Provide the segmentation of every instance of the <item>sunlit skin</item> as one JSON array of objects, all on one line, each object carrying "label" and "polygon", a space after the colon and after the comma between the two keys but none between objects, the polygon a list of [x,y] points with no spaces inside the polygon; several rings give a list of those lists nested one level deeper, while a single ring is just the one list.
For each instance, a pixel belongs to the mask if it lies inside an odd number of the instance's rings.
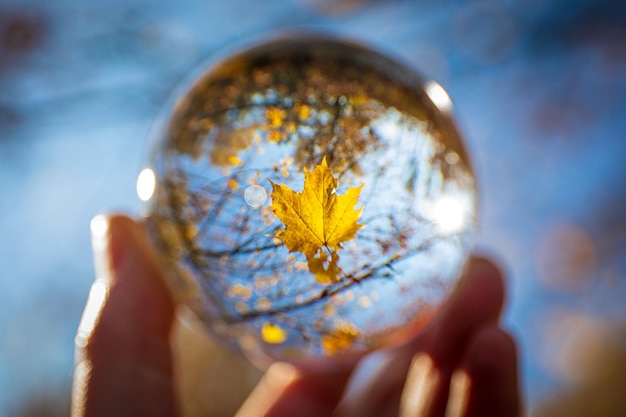
[{"label": "sunlit skin", "polygon": [[[373,379],[364,385],[358,376],[365,362],[358,362],[317,373],[306,372],[282,363],[272,364],[265,376],[238,413],[238,417],[335,416],[491,416],[513,417],[520,415],[520,400],[515,342],[498,324],[504,300],[502,276],[496,267],[487,259],[473,258],[456,291],[429,326],[405,344],[384,351],[385,365],[378,368]],[[147,241],[142,225],[125,216],[100,217],[107,225],[99,236],[94,236],[97,282],[106,285],[106,296],[91,299],[87,307],[89,319],[83,318],[77,340],[77,355],[72,406],[72,416],[177,416],[178,412],[175,375],[169,338],[176,307],[165,284],[155,255]],[[448,403],[452,414],[444,414]]]}]

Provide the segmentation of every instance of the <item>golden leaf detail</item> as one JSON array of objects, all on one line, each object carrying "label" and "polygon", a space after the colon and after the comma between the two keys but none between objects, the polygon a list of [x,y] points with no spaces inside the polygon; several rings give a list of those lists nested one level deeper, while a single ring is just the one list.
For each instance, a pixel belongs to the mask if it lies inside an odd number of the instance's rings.
[{"label": "golden leaf detail", "polygon": [[269,323],[264,323],[261,329],[261,334],[262,338],[266,343],[271,344],[280,344],[284,342],[287,338],[287,333],[284,329],[279,326],[275,324]]},{"label": "golden leaf detail", "polygon": [[342,195],[336,195],[338,180],[333,175],[325,158],[310,172],[305,169],[304,185],[301,194],[283,184],[279,185],[273,182],[272,201],[271,209],[286,227],[276,234],[290,252],[299,251],[307,257],[310,271],[314,274],[319,282],[336,281],[340,270],[337,264],[338,258],[336,251],[342,248],[342,243],[354,238],[363,225],[357,223],[363,208],[355,209],[362,186],[351,187]]},{"label": "golden leaf detail", "polygon": [[285,110],[277,108],[272,106],[266,110],[266,116],[269,123],[271,127],[275,128],[280,127],[283,123],[284,119],[286,118],[286,114]]},{"label": "golden leaf detail", "polygon": [[341,270],[338,264],[339,257],[336,251],[330,251],[330,258],[322,248],[313,256],[307,256],[309,271],[314,274],[318,282],[323,283],[329,283],[337,280]]},{"label": "golden leaf detail", "polygon": [[333,356],[351,347],[356,339],[358,338],[359,334],[358,330],[354,324],[346,322],[342,322],[337,327],[327,334],[322,335],[321,344],[322,349],[327,356]]}]

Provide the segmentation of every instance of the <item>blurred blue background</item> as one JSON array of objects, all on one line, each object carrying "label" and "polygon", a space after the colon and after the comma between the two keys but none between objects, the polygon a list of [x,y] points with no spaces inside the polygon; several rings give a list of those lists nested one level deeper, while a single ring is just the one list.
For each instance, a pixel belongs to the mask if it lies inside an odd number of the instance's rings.
[{"label": "blurred blue background", "polygon": [[457,119],[471,151],[481,191],[481,225],[478,249],[495,256],[507,271],[510,295],[504,320],[519,342],[527,410],[534,415],[626,415],[626,401],[621,397],[626,375],[626,5],[611,0],[519,0],[497,1],[432,0],[415,1],[311,0],[254,1],[102,0],[0,0],[0,349],[0,415],[51,416],[68,415],[73,356],[73,338],[93,276],[89,231],[90,217],[107,210],[137,211],[135,180],[147,153],[146,137],[160,110],[184,75],[216,51],[271,30],[298,27],[326,31],[362,41],[412,64],[428,79],[440,81],[454,101]]}]

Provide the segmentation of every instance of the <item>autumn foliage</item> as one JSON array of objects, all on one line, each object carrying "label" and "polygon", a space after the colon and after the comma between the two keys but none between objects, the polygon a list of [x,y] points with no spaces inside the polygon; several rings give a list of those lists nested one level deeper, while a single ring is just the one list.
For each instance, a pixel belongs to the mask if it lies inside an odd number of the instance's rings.
[{"label": "autumn foliage", "polygon": [[357,231],[364,226],[357,223],[363,208],[355,209],[362,186],[350,187],[344,195],[337,195],[338,180],[333,175],[324,156],[321,163],[310,172],[305,169],[305,174],[303,191],[299,193],[284,185],[278,185],[272,181],[272,204],[271,209],[286,227],[277,232],[277,236],[291,252],[300,252],[306,256],[310,271],[315,274],[317,281],[321,283],[337,281],[340,269],[337,263],[339,256],[337,251],[342,248],[342,243],[353,239]]}]

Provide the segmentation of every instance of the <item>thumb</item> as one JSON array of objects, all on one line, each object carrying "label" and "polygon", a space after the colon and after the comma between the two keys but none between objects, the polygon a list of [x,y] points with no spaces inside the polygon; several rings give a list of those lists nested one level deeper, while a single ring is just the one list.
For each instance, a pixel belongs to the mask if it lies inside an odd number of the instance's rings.
[{"label": "thumb", "polygon": [[72,416],[172,416],[177,414],[173,383],[172,359],[169,342],[169,335],[173,321],[175,307],[141,226],[130,218],[122,216],[97,216],[92,222],[92,235],[96,275],[76,338],[76,363],[72,401]]}]

